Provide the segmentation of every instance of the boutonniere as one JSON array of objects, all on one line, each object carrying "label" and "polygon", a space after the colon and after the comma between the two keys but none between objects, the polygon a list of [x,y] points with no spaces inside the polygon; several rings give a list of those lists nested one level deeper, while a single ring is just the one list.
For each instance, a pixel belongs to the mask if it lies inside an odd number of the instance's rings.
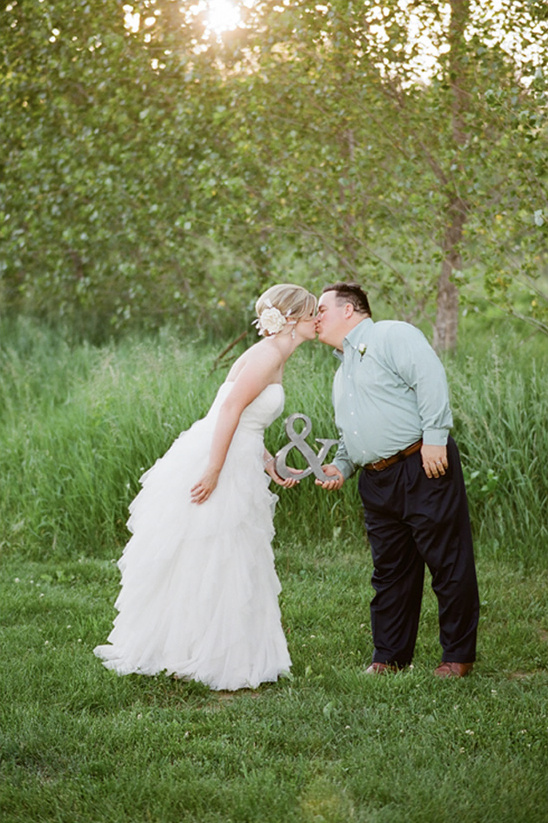
[{"label": "boutonniere", "polygon": [[358,346],[358,351],[360,355],[360,362],[363,358],[363,357],[366,352],[367,348],[366,344],[362,343]]}]

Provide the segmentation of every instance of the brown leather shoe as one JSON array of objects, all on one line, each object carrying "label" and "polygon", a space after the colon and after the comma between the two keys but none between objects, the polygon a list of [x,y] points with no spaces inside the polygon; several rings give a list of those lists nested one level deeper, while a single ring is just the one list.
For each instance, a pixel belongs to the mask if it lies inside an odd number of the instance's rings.
[{"label": "brown leather shoe", "polygon": [[459,677],[463,677],[471,671],[473,667],[473,663],[443,662],[434,670],[434,675],[441,678]]},{"label": "brown leather shoe", "polygon": [[371,675],[384,674],[388,672],[396,672],[397,668],[395,665],[386,663],[374,662],[366,669],[366,673]]}]

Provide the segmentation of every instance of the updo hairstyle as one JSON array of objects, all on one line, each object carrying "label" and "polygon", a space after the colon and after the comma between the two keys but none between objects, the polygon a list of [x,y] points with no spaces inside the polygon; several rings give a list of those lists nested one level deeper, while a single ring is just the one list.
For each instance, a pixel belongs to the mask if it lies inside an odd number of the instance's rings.
[{"label": "updo hairstyle", "polygon": [[256,317],[260,317],[261,313],[269,308],[277,308],[286,319],[296,321],[316,312],[317,304],[316,297],[310,293],[303,287],[292,284],[277,284],[265,291],[257,300],[255,305]]}]

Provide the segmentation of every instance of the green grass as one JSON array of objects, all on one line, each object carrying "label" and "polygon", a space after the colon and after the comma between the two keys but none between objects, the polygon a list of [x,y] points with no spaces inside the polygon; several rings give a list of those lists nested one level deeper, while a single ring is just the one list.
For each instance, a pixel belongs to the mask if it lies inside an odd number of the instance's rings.
[{"label": "green grass", "polygon": [[[460,351],[457,360],[447,363],[455,416],[454,433],[462,453],[476,539],[480,545],[488,546],[494,555],[510,557],[525,563],[538,559],[543,564],[548,546],[548,473],[546,469],[548,457],[548,339],[540,337],[543,346],[536,355],[524,348],[517,334],[507,330],[504,336],[476,340],[474,345]],[[538,338],[532,341],[534,353],[539,342]]]},{"label": "green grass", "polygon": [[253,822],[364,821],[525,821],[546,821],[548,746],[548,580],[485,561],[479,563],[482,610],[479,659],[473,675],[461,681],[436,681],[430,673],[439,660],[435,598],[426,591],[414,670],[374,679],[363,673],[372,653],[368,614],[370,564],[365,546],[352,540],[321,545],[277,545],[277,563],[284,590],[282,607],[293,663],[293,678],[249,692],[212,694],[205,687],[160,677],[116,677],[95,659],[91,651],[108,633],[119,576],[113,562],[95,559],[41,563],[11,558],[3,563],[2,609],[0,817],[5,823],[49,821],[140,821]]},{"label": "green grass", "polygon": [[[226,366],[212,371],[216,356],[223,347],[183,341],[167,331],[157,336],[97,347],[84,344],[71,346],[59,335],[22,322],[8,336],[0,352],[0,457],[3,473],[0,519],[4,525],[0,547],[32,558],[93,556],[105,557],[124,542],[127,505],[138,490],[138,477],[166,450],[177,434],[206,412],[226,372]],[[491,337],[485,331],[468,339],[456,357],[447,361],[455,421],[454,432],[462,452],[476,540],[481,551],[527,565],[544,562],[548,541],[548,382],[545,378],[548,362],[546,337],[524,342],[510,326],[503,336]],[[340,494],[324,494],[309,477],[296,490],[282,491],[276,526],[283,539],[292,537],[297,522],[301,539],[331,539],[341,533],[359,538],[363,530],[355,481],[347,483]],[[317,344],[302,346],[288,363],[284,380],[286,391],[285,415],[304,411],[313,421],[312,437],[336,437],[331,406],[331,385],[336,362],[327,348]],[[287,441],[281,417],[266,434],[267,445],[275,452]],[[302,518],[302,511],[314,511],[314,518]]]},{"label": "green grass", "polygon": [[[254,691],[225,694],[162,677],[117,677],[103,668],[91,651],[108,636],[120,577],[115,562],[126,538],[127,505],[137,490],[139,474],[164,452],[178,432],[207,410],[226,370],[210,371],[222,346],[181,340],[170,333],[103,346],[71,345],[63,336],[23,322],[3,330],[0,354],[1,565],[0,598],[0,814],[1,823],[111,823],[176,823],[336,823],[541,822],[548,821],[548,578],[547,574],[548,406],[546,341],[524,341],[509,327],[495,336],[467,329],[462,350],[447,363],[458,440],[468,481],[482,605],[478,662],[473,675],[461,681],[436,681],[431,675],[440,658],[435,597],[426,589],[414,669],[378,679],[363,674],[372,654],[369,615],[371,568],[354,481],[339,494],[324,494],[309,479],[293,490],[281,490],[276,519],[275,554],[283,588],[282,613],[293,662],[292,678]],[[315,436],[333,436],[330,390],[335,363],[327,349],[313,345],[299,350],[285,372],[286,414],[301,410],[312,416]],[[267,433],[268,446],[275,451],[286,440],[281,419]]]}]

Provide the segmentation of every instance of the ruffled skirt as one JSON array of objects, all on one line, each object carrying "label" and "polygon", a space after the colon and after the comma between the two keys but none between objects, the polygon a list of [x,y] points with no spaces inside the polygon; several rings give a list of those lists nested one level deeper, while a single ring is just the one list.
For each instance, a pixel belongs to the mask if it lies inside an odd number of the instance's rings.
[{"label": "ruffled skirt", "polygon": [[197,680],[216,690],[250,689],[288,673],[291,663],[282,627],[278,598],[281,588],[275,569],[271,542],[274,535],[273,516],[277,497],[268,490],[268,479],[263,470],[263,435],[237,429],[215,491],[203,505],[190,503],[190,488],[198,481],[207,465],[214,418],[201,419],[179,437],[165,455],[141,478],[142,489],[131,505],[128,527],[132,535],[118,564],[122,574],[120,594],[115,604],[118,613],[107,645],[96,646],[94,653],[120,675],[134,673],[153,675],[163,672],[184,679]]}]

